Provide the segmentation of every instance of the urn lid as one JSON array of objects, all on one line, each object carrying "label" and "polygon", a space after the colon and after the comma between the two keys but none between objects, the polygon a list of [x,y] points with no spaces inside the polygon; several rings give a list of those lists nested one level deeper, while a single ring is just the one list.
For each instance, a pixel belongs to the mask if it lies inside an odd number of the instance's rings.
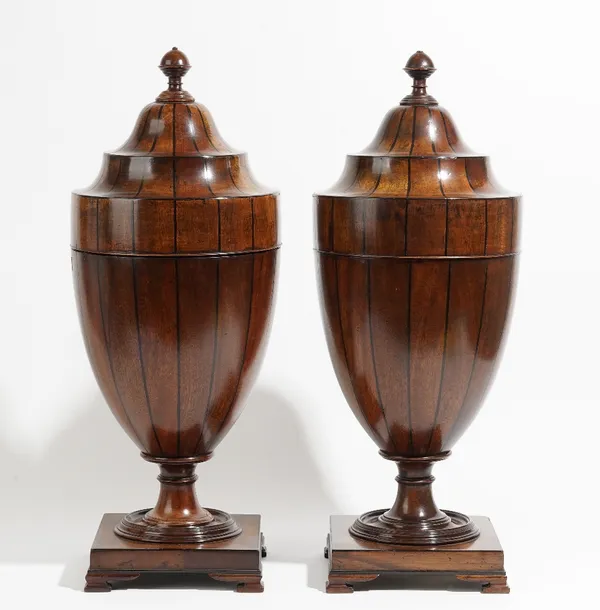
[{"label": "urn lid", "polygon": [[389,111],[372,143],[359,153],[348,156],[344,172],[341,179],[329,190],[318,194],[345,197],[366,196],[370,197],[449,198],[476,198],[505,197],[513,195],[498,185],[491,174],[487,158],[471,150],[462,140],[451,116],[427,90],[427,81],[436,69],[430,57],[422,51],[418,51],[409,58],[404,70],[413,80],[412,91],[401,100],[400,104]]},{"label": "urn lid", "polygon": [[416,257],[465,256],[469,257],[500,256],[515,253],[518,247],[519,197],[500,186],[493,177],[486,157],[472,151],[461,139],[450,115],[427,90],[427,81],[435,71],[433,60],[419,50],[409,58],[405,70],[413,80],[412,90],[396,107],[389,111],[372,143],[360,153],[348,155],[342,177],[332,188],[315,196],[315,245],[318,251],[357,256]]},{"label": "urn lid", "polygon": [[276,214],[277,192],[257,182],[250,172],[246,154],[233,149],[221,137],[208,110],[183,88],[182,80],[191,67],[187,56],[175,46],[162,57],[159,67],[168,80],[167,88],[142,110],[131,135],[120,148],[104,155],[104,162],[99,176],[91,186],[73,191],[73,248],[96,252],[137,252],[147,254],[189,254],[246,252],[274,247],[278,244]]}]

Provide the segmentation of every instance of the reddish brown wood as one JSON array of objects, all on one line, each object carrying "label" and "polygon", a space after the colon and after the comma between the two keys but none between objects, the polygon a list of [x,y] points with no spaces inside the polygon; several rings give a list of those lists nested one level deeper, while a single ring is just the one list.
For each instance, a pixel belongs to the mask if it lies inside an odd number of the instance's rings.
[{"label": "reddish brown wood", "polygon": [[420,583],[438,587],[457,588],[458,582],[473,583],[483,593],[509,593],[504,566],[504,553],[489,518],[477,516],[471,517],[481,533],[476,539],[463,543],[431,547],[420,545],[393,545],[370,541],[351,536],[350,528],[357,517],[350,515],[333,515],[330,521],[330,532],[327,537],[325,555],[328,560],[329,574],[326,589],[327,593],[352,593],[354,584],[370,582],[384,575],[398,578],[389,579],[390,584],[400,581],[411,586]]},{"label": "reddish brown wood", "polygon": [[160,67],[169,79],[168,89],[143,110],[128,141],[114,153],[105,153],[102,171],[92,186],[74,192],[72,199],[72,241],[75,288],[82,329],[92,368],[112,412],[147,460],[160,464],[160,496],[155,509],[132,512],[117,527],[118,535],[147,542],[182,543],[215,541],[238,535],[241,527],[225,512],[202,508],[194,495],[195,464],[207,460],[237,418],[260,367],[271,320],[279,243],[277,225],[277,193],[257,183],[249,172],[246,156],[231,149],[221,138],[207,110],[182,88],[181,78],[191,68],[185,55],[175,48],[164,56]]},{"label": "reddish brown wood", "polygon": [[517,258],[519,197],[503,189],[492,178],[487,157],[472,152],[461,140],[450,116],[426,91],[426,80],[435,70],[429,57],[419,51],[409,59],[406,70],[413,78],[413,92],[389,112],[372,144],[359,154],[349,156],[341,179],[330,191],[315,195],[317,264],[325,332],[336,375],[352,411],[386,458],[398,462],[398,497],[391,509],[366,512],[351,526],[353,536],[392,544],[437,545],[464,542],[478,537],[478,529],[466,515],[436,508],[431,492],[433,462],[446,458],[482,405],[499,361],[510,311]]},{"label": "reddish brown wood", "polygon": [[115,528],[126,515],[109,513],[104,515],[90,552],[90,566],[86,576],[86,592],[110,592],[114,583],[122,584],[135,580],[141,576],[152,577],[158,574],[192,577],[204,574],[215,580],[236,584],[237,592],[259,592],[263,591],[262,578],[262,557],[266,556],[263,537],[260,531],[260,515],[233,515],[233,519],[242,527],[242,533],[235,537],[220,541],[201,544],[137,542],[115,535]]}]

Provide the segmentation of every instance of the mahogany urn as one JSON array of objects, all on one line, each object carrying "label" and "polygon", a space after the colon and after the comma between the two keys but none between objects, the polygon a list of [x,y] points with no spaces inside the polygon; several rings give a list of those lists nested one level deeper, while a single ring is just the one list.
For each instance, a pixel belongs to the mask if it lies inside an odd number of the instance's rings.
[{"label": "mahogany urn", "polygon": [[519,197],[505,190],[492,178],[488,158],[471,151],[462,141],[449,113],[426,91],[426,79],[436,70],[429,56],[419,51],[410,58],[405,70],[413,79],[413,91],[387,114],[373,142],[361,153],[348,156],[342,177],[330,190],[315,195],[317,264],[322,312],[329,351],[339,384],[353,413],[379,449],[381,456],[398,464],[398,495],[391,509],[366,512],[349,528],[352,536],[381,543],[431,546],[465,542],[478,537],[478,528],[465,514],[437,509],[431,490],[433,463],[445,459],[479,411],[494,376],[506,333],[516,271]]},{"label": "mahogany urn", "polygon": [[235,537],[242,530],[227,512],[202,507],[195,498],[195,464],[207,460],[236,420],[259,369],[271,323],[278,253],[277,192],[258,184],[249,171],[246,155],[230,148],[220,136],[207,109],[182,88],[182,78],[190,68],[186,55],[174,48],[163,57],[160,68],[168,78],[168,88],[143,109],[129,139],[117,151],[105,154],[100,175],[90,187],[75,191],[72,197],[72,258],[76,298],[86,348],[96,379],[115,418],[140,450],[143,458],[159,465],[160,496],[154,509],[131,512],[115,528],[119,536],[143,542],[201,543]]}]

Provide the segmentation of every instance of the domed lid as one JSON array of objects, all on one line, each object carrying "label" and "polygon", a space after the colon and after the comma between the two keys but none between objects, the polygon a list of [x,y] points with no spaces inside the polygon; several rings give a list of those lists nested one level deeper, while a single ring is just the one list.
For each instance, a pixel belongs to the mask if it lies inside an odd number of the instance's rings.
[{"label": "domed lid", "polygon": [[73,247],[85,251],[114,253],[129,252],[148,254],[192,254],[245,252],[278,246],[276,192],[258,183],[251,174],[246,154],[233,150],[221,137],[208,110],[183,89],[182,79],[191,67],[186,55],[175,47],[162,57],[159,67],[168,79],[168,87],[150,104],[143,109],[129,139],[116,151],[105,154],[100,175],[92,185],[73,192]]},{"label": "domed lid", "polygon": [[348,156],[345,169],[341,179],[330,190],[320,194],[328,196],[352,197],[357,196],[370,197],[451,198],[483,198],[512,196],[510,192],[506,191],[495,182],[488,167],[487,158],[474,152],[462,141],[450,115],[427,91],[427,79],[436,71],[431,58],[419,50],[410,57],[404,69],[413,79],[412,92],[403,98],[398,106],[389,111],[372,143],[359,153]]}]

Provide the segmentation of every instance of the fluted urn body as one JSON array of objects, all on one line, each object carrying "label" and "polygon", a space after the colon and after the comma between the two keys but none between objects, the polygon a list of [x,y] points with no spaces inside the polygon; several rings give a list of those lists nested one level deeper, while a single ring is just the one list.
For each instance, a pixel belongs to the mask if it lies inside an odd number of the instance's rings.
[{"label": "fluted urn body", "polygon": [[195,463],[207,460],[237,418],[259,369],[271,321],[278,251],[277,216],[277,193],[255,182],[248,168],[246,156],[229,148],[218,133],[208,110],[182,89],[181,78],[190,67],[184,54],[175,48],[164,57],[160,67],[169,78],[169,88],[143,110],[128,141],[114,153],[105,154],[102,171],[93,185],[72,195],[72,256],[76,298],[88,355],[100,388],[118,422],[140,449],[144,458],[160,465],[161,494],[155,509],[132,512],[117,528],[117,534],[133,539],[166,542],[202,542],[235,536],[241,530],[226,512],[200,507],[194,494]]},{"label": "fluted urn body", "polygon": [[430,59],[420,52],[411,57],[405,69],[414,79],[413,92],[388,113],[373,143],[360,153],[348,157],[343,177],[331,190],[315,195],[317,261],[323,320],[329,349],[339,384],[355,416],[379,448],[383,456],[398,463],[398,496],[392,509],[372,511],[361,516],[350,530],[355,536],[381,542],[426,545],[462,542],[477,537],[477,529],[465,514],[438,510],[431,496],[432,464],[446,456],[480,409],[498,364],[510,310],[516,266],[519,198],[499,186],[491,176],[488,159],[469,150],[462,141],[450,116],[425,89],[426,80],[435,69]]}]

